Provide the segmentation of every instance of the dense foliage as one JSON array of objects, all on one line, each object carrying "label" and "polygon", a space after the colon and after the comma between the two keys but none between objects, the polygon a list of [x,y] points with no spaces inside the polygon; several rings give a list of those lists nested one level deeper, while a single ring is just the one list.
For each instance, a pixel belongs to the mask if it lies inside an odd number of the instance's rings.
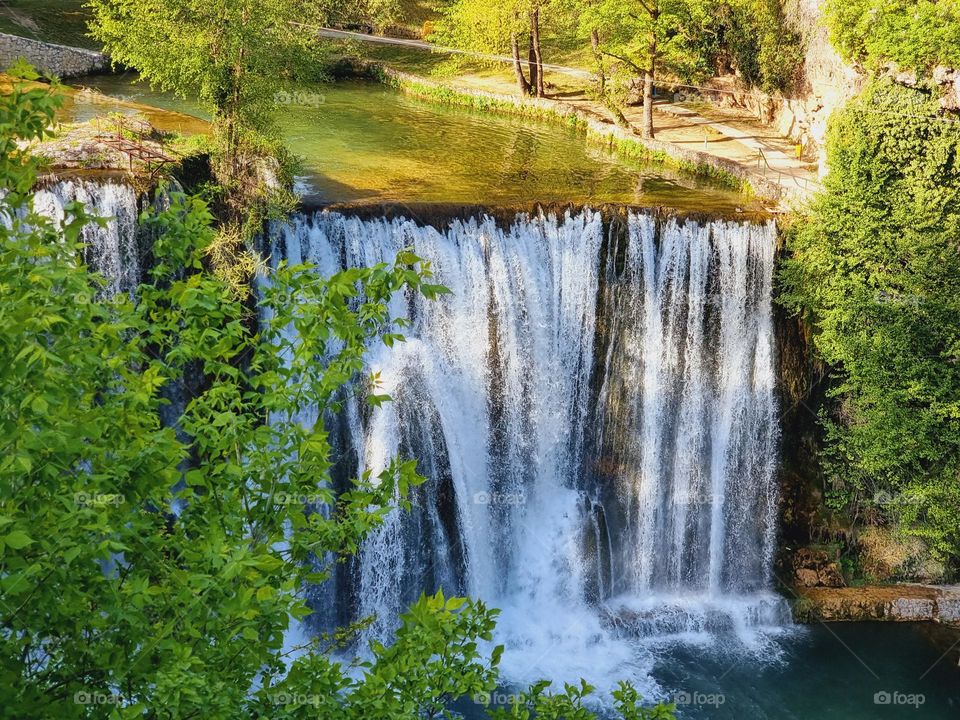
[{"label": "dense foliage", "polygon": [[960,319],[960,247],[960,122],[941,113],[937,97],[929,92],[902,87],[888,80],[876,80],[833,119],[827,143],[831,170],[822,193],[789,239],[792,256],[783,266],[784,302],[813,323],[817,353],[837,370],[832,395],[837,405],[827,418],[828,470],[834,486],[833,501],[877,523],[895,523],[902,531],[923,538],[939,557],[956,563],[960,553]]},{"label": "dense foliage", "polygon": [[[323,559],[347,556],[420,479],[413,461],[394,460],[379,477],[363,476],[335,497],[330,483],[331,450],[323,419],[360,380],[364,348],[371,342],[400,343],[403,320],[388,317],[385,301],[396,291],[436,296],[445,290],[429,283],[429,268],[407,251],[394,264],[348,270],[323,279],[308,266],[280,267],[264,286],[259,329],[223,281],[203,267],[203,250],[213,239],[210,213],[200,200],[171,193],[167,209],[143,217],[154,237],[149,279],[129,296],[104,297],[103,282],[79,261],[81,230],[92,218],[75,203],[60,228],[31,209],[36,166],[21,144],[45,136],[56,105],[47,90],[18,88],[0,100],[0,432],[3,438],[0,488],[0,717],[339,718],[346,720],[412,720],[438,716],[453,699],[487,694],[496,687],[500,647],[484,652],[497,612],[466,598],[423,597],[402,617],[392,646],[373,645],[358,668],[344,667],[330,653],[350,632],[292,647],[286,633],[296,619],[310,615],[301,590],[324,579],[330,569]],[[558,718],[558,708],[579,708],[579,694],[553,695],[540,685],[515,705],[513,717]],[[670,717],[667,708],[641,709],[626,685],[618,696],[626,718]],[[176,390],[184,376],[203,380],[187,399]],[[372,403],[387,402],[370,381],[365,393]],[[593,717],[581,708],[563,717]]]},{"label": "dense foliage", "polygon": [[785,91],[793,89],[804,58],[804,42],[801,34],[786,21],[781,0],[726,0],[717,4],[715,20],[718,24],[718,47],[715,52],[721,57],[729,59],[745,82],[766,92]]},{"label": "dense foliage", "polygon": [[902,68],[926,72],[940,64],[950,67],[960,67],[960,2],[956,0],[827,0],[826,16],[833,44],[847,60],[858,63],[869,69],[875,69],[891,62]]}]

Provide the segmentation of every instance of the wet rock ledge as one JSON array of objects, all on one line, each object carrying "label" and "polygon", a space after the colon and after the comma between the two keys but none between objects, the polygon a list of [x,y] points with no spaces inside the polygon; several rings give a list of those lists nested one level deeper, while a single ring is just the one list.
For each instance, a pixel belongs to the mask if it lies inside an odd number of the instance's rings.
[{"label": "wet rock ledge", "polygon": [[851,587],[816,587],[796,588],[797,599],[793,604],[794,617],[798,622],[825,621],[852,621],[935,622],[960,628],[960,585],[944,586],[917,584],[899,584],[895,585]]}]

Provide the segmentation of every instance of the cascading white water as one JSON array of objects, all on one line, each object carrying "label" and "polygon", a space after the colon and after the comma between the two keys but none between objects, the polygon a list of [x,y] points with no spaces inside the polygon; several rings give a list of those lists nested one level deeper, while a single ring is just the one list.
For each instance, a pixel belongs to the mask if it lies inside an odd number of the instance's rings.
[{"label": "cascading white water", "polygon": [[107,296],[132,291],[142,279],[142,260],[137,227],[139,208],[136,192],[128,183],[72,179],[59,181],[37,191],[34,198],[34,209],[58,223],[65,219],[66,207],[70,202],[81,202],[86,208],[87,212],[107,220],[104,226],[91,223],[82,228],[81,239],[86,245],[84,259],[91,268],[105,277],[108,282],[103,292]]},{"label": "cascading white water", "polygon": [[297,217],[271,234],[272,260],[312,261],[320,274],[391,260],[405,246],[431,262],[437,281],[453,292],[435,301],[397,295],[390,310],[414,321],[403,345],[370,347],[368,362],[395,401],[366,413],[348,407],[341,434],[356,466],[379,470],[395,454],[417,457],[429,483],[417,492],[413,513],[394,511],[365,544],[355,563],[335,579],[340,619],[377,615],[366,637],[389,637],[398,611],[422,590],[470,593],[501,607],[500,640],[508,645],[503,667],[511,680],[623,677],[625,666],[645,667],[623,635],[658,640],[670,634],[734,629],[743,640],[783,621],[783,603],[769,589],[775,529],[777,420],[773,364],[771,294],[775,231],[771,224],[679,221],[636,212],[609,222],[598,212],[586,210],[562,217],[521,216],[506,230],[489,217],[452,221],[444,232],[406,220],[362,219],[327,212]]}]

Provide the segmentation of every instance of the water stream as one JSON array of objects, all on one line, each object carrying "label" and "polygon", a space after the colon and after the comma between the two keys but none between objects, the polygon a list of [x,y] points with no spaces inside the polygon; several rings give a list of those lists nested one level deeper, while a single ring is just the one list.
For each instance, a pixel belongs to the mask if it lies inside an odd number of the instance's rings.
[{"label": "water stream", "polygon": [[[559,124],[431,103],[371,82],[347,81],[277,95],[277,127],[286,144],[304,160],[297,189],[314,203],[420,202],[498,206],[544,203],[667,205],[730,214],[739,208],[756,209],[757,202],[715,184],[663,167],[616,156],[608,147],[587,142],[575,129]],[[116,76],[98,76],[81,79],[76,84],[101,91],[106,97],[82,92],[68,103],[62,116],[65,121],[84,121],[111,111],[134,113],[145,105],[177,113],[168,118],[147,115],[164,129],[188,128],[182,114],[204,116],[196,104],[148,88],[132,73]],[[110,98],[124,101],[110,106]]]}]

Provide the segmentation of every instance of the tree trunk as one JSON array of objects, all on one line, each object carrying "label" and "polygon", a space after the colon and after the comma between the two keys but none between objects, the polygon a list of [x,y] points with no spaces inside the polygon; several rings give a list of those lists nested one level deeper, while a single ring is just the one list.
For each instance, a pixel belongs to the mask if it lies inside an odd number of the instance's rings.
[{"label": "tree trunk", "polygon": [[521,63],[519,49],[519,43],[515,32],[511,34],[511,49],[514,69],[517,82],[520,90],[523,95],[530,95],[530,86],[524,75]]},{"label": "tree trunk", "polygon": [[596,63],[599,80],[598,92],[601,98],[605,98],[606,94],[606,81],[605,68],[603,60],[603,56],[600,50],[599,32],[594,28],[591,32],[591,46],[594,58]]},{"label": "tree trunk", "polygon": [[530,91],[532,95],[540,96],[540,69],[537,63],[536,59],[534,33],[531,31],[529,38],[528,59]]},{"label": "tree trunk", "polygon": [[607,80],[605,72],[604,56],[600,48],[600,40],[598,31],[594,28],[591,32],[591,47],[596,65],[599,82],[597,92],[598,98],[602,104],[614,117],[615,122],[618,126],[627,130],[633,131],[629,121],[614,100],[609,97],[607,90]]},{"label": "tree trunk", "polygon": [[644,76],[644,96],[643,113],[642,136],[648,139],[654,139],[653,114],[653,93],[656,65],[657,42],[656,33],[656,25],[658,17],[658,12],[651,13],[653,26],[648,42],[649,67]]},{"label": "tree trunk", "polygon": [[652,71],[647,71],[644,76],[643,99],[643,112],[642,137],[649,139],[654,139],[653,114],[653,89],[654,79]]},{"label": "tree trunk", "polygon": [[536,65],[536,80],[533,79],[533,71],[531,68],[531,85],[535,88],[537,97],[545,97],[544,83],[544,79],[539,21],[539,8],[535,8],[530,16],[531,34],[531,43],[532,59]]}]

